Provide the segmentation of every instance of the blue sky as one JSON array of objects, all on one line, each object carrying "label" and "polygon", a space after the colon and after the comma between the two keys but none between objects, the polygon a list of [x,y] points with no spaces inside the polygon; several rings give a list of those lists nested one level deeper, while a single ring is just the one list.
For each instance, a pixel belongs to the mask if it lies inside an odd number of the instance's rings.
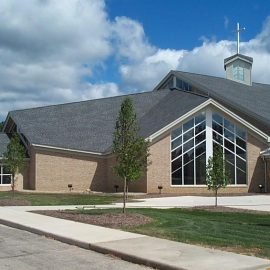
[{"label": "blue sky", "polygon": [[19,0],[0,0],[0,120],[5,118],[8,111],[18,109],[83,100],[141,91],[149,91],[172,69],[224,77],[223,60],[236,52],[236,36],[234,32],[237,21],[247,29],[241,33],[241,53],[254,57],[253,74],[254,81],[270,83],[270,70],[266,68],[270,60],[270,0],[254,1],[248,0],[222,1],[206,0],[202,1],[164,0],[64,0],[58,1],[48,0],[44,1],[34,0],[23,1]]},{"label": "blue sky", "polygon": [[262,28],[262,24],[269,15],[270,9],[270,2],[266,0],[257,1],[251,0],[222,1],[212,0],[153,0],[107,0],[107,9],[110,19],[112,19],[117,16],[126,16],[142,23],[146,34],[150,42],[162,48],[173,48],[190,49],[201,44],[201,37],[213,38],[218,40],[225,39],[236,39],[233,31],[236,27],[236,23],[239,22],[247,28],[246,32],[242,34],[242,40],[248,40],[255,36]]}]

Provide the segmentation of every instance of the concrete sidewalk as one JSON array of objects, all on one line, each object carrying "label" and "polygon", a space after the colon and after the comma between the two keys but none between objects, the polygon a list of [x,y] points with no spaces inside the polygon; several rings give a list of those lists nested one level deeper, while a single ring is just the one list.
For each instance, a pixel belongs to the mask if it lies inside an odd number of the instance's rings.
[{"label": "concrete sidewalk", "polygon": [[[215,197],[195,196],[177,196],[175,197],[163,197],[140,199],[135,199],[131,202],[128,202],[126,206],[128,208],[169,208],[178,207],[182,208],[186,207],[203,206],[213,206],[215,202]],[[250,196],[238,196],[218,197],[218,205],[231,208],[236,208],[248,210],[252,210],[270,212],[270,195],[254,195]],[[59,206],[5,206],[11,209],[19,210],[23,211],[46,210],[54,210],[75,209],[85,207],[82,205],[63,205]],[[93,205],[85,206],[90,209],[95,208],[122,208],[123,204],[122,203],[116,203],[105,205]]]},{"label": "concrete sidewalk", "polygon": [[146,265],[160,269],[184,269],[189,270],[193,269],[208,270],[215,270],[219,269],[228,270],[266,270],[270,265],[269,260],[227,252],[176,242],[166,240],[102,227],[75,222],[22,211],[15,208],[7,207],[0,207],[0,223],[13,227],[52,237],[63,242],[75,245],[107,254],[107,253],[115,255],[125,260]]}]

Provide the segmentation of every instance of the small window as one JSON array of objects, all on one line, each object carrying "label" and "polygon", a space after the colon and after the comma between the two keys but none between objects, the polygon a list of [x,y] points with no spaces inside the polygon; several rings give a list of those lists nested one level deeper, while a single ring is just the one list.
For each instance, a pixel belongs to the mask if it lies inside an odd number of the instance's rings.
[{"label": "small window", "polygon": [[11,175],[9,171],[6,166],[0,164],[0,185],[4,185],[11,184]]},{"label": "small window", "polygon": [[234,65],[233,66],[233,77],[235,80],[244,81],[244,68],[242,67],[238,64]]},{"label": "small window", "polygon": [[193,89],[191,85],[186,82],[181,80],[177,78],[176,79],[176,87],[183,90],[188,91],[192,91],[192,89]]}]

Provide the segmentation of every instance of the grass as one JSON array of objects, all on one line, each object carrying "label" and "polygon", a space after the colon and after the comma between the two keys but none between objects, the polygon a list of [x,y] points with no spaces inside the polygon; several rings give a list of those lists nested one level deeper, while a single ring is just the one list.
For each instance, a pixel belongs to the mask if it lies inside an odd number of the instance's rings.
[{"label": "grass", "polygon": [[102,195],[82,194],[57,194],[35,193],[37,194],[32,193],[28,193],[16,192],[14,199],[12,193],[13,192],[0,192],[0,200],[13,200],[11,199],[19,200],[23,200],[29,202],[33,206],[56,205],[90,205],[109,204],[120,199],[116,196]]},{"label": "grass", "polygon": [[[167,239],[182,242],[207,246],[215,247],[223,249],[270,259],[270,215],[263,214],[243,213],[213,212],[202,210],[176,209],[128,209],[128,213],[136,212],[153,218],[153,222],[146,225],[141,226],[128,230],[133,232]],[[91,214],[100,214],[111,211],[121,211],[119,210],[85,210],[80,213]],[[127,230],[125,227],[121,229]]]}]

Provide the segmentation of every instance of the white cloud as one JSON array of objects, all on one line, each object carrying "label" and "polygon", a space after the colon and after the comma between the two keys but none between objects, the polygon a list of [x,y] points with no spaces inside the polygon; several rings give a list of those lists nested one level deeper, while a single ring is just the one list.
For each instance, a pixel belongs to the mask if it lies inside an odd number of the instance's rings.
[{"label": "white cloud", "polygon": [[121,94],[117,84],[115,83],[108,83],[94,84],[88,83],[86,87],[83,90],[83,94],[82,98],[85,100],[89,99],[93,99],[105,97],[117,96],[117,95]]},{"label": "white cloud", "polygon": [[88,88],[85,78],[91,76],[94,68],[103,63],[112,53],[112,49],[110,40],[111,34],[110,24],[105,11],[105,5],[103,1],[99,0],[86,1],[82,0],[64,0],[60,1],[46,0],[30,0],[26,1],[10,0],[1,0],[0,5],[0,98],[0,118],[5,116],[9,110],[40,105],[84,99],[85,88]]},{"label": "white cloud", "polygon": [[126,17],[116,17],[112,25],[112,38],[116,51],[116,57],[133,62],[140,62],[146,57],[154,52],[155,48],[149,44],[145,35],[144,30],[142,26],[139,22],[132,20]]},{"label": "white cloud", "polygon": [[[223,60],[236,52],[236,42],[227,40],[216,41],[204,39],[200,46],[188,50],[168,48],[160,48],[149,42],[141,23],[126,17],[117,17],[111,22],[108,18],[104,0],[64,0],[60,1],[46,0],[30,0],[26,1],[12,0],[0,0],[0,119],[5,117],[9,110],[37,106],[96,98],[121,94],[125,91],[138,91],[151,90],[170,70],[175,69],[224,77]],[[260,33],[252,39],[241,43],[241,52],[254,58],[253,73],[254,80],[270,84],[270,72],[267,68],[270,58],[270,19],[267,18]],[[115,68],[114,72],[120,74],[120,83],[106,81],[105,75],[102,81],[93,82],[97,74],[102,74],[108,63]],[[224,16],[224,28],[228,26],[229,20]],[[115,61],[112,65],[110,61]]]},{"label": "white cloud", "polygon": [[[208,40],[204,38],[201,45],[190,50],[160,49],[155,48],[155,51],[150,53],[139,62],[135,63],[131,62],[120,65],[120,73],[126,85],[136,90],[150,90],[172,69],[223,77],[225,77],[224,64],[224,59],[236,53],[236,41],[223,40],[217,41]],[[270,17],[266,19],[266,20],[260,33],[252,39],[246,42],[241,42],[240,47],[240,53],[253,57],[254,61],[252,75],[255,82],[270,83],[270,71],[267,67],[270,60]],[[143,38],[142,43],[139,47],[143,47]]]},{"label": "white cloud", "polygon": [[180,58],[184,56],[185,50],[175,50],[165,49],[167,50],[160,49],[156,49],[154,53],[144,58],[141,62],[123,65],[121,65],[119,70],[123,80],[126,85],[128,89],[131,88],[136,91],[140,90],[143,91],[152,89],[154,85],[158,83],[170,70],[177,68]]}]

